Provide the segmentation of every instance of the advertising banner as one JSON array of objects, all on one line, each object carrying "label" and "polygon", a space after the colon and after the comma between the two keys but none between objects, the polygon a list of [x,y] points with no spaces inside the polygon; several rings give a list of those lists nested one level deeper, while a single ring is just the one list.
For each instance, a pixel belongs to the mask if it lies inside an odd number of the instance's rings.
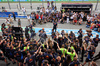
[{"label": "advertising banner", "polygon": [[73,1],[83,1],[81,0],[70,0]]},{"label": "advertising banner", "polygon": [[71,1],[69,0],[55,0],[58,1]]},{"label": "advertising banner", "polygon": [[[56,0],[57,1],[71,1],[69,2],[73,1],[71,2],[76,1],[98,1],[96,0]],[[10,2],[14,2],[19,1],[19,0],[9,0]],[[0,2],[7,2],[8,0],[0,0]],[[23,1],[28,2],[31,1],[29,0],[20,0],[21,1],[25,2]],[[44,1],[56,1],[54,0],[43,0]],[[43,1],[41,0],[31,0],[32,1]]]},{"label": "advertising banner", "polygon": [[[43,1],[55,1],[55,0],[43,0]],[[42,0],[41,0],[42,1]]]},{"label": "advertising banner", "polygon": [[[5,2],[8,1],[8,0],[1,0],[1,2]],[[9,0],[9,1],[13,2],[13,0]]]}]

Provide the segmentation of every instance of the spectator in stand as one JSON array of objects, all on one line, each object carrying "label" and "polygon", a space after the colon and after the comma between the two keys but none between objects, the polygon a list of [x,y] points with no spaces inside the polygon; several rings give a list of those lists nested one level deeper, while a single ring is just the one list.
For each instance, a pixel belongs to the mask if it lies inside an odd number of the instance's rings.
[{"label": "spectator in stand", "polygon": [[15,22],[16,20],[16,16],[14,12],[12,12],[14,20]]},{"label": "spectator in stand", "polygon": [[86,26],[86,28],[89,28],[91,24],[90,20],[88,20]]},{"label": "spectator in stand", "polygon": [[94,31],[98,31],[98,30],[99,27],[97,23],[94,27]]},{"label": "spectator in stand", "polygon": [[51,7],[53,7],[53,3],[55,2],[51,1]]},{"label": "spectator in stand", "polygon": [[22,20],[18,19],[18,27],[21,27],[21,21]]},{"label": "spectator in stand", "polygon": [[81,16],[78,22],[79,25],[82,25],[83,20],[82,20]]},{"label": "spectator in stand", "polygon": [[9,17],[9,20],[10,24],[14,22],[13,21],[10,13],[8,17]]},{"label": "spectator in stand", "polygon": [[33,24],[31,25],[36,26],[36,23],[33,18],[32,23]]},{"label": "spectator in stand", "polygon": [[22,7],[22,11],[25,17],[26,14],[26,10],[25,7]]},{"label": "spectator in stand", "polygon": [[35,15],[32,11],[31,16],[33,21],[35,19]]},{"label": "spectator in stand", "polygon": [[36,23],[38,23],[39,18],[39,14],[37,12],[36,17]]},{"label": "spectator in stand", "polygon": [[44,6],[42,10],[43,12],[44,14],[45,12],[45,8]]},{"label": "spectator in stand", "polygon": [[40,10],[40,14],[43,13],[43,9],[41,7]]},{"label": "spectator in stand", "polygon": [[57,8],[57,7],[55,6],[54,11],[56,14]]},{"label": "spectator in stand", "polygon": [[64,7],[62,10],[62,13],[66,12],[65,11]]},{"label": "spectator in stand", "polygon": [[8,18],[7,17],[5,22],[7,23],[7,26],[10,26],[10,22]]},{"label": "spectator in stand", "polygon": [[27,15],[27,19],[30,25],[30,15]]},{"label": "spectator in stand", "polygon": [[74,17],[73,22],[74,25],[78,24],[77,23],[77,19],[78,18]]},{"label": "spectator in stand", "polygon": [[70,18],[69,14],[67,14],[67,23],[69,23],[69,18]]},{"label": "spectator in stand", "polygon": [[47,8],[49,8],[50,4],[48,0],[47,3]]}]

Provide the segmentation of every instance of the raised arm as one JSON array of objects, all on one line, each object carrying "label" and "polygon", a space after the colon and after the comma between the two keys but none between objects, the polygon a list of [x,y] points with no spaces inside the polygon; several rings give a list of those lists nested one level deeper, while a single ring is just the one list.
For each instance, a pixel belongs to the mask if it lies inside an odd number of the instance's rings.
[{"label": "raised arm", "polygon": [[59,44],[57,42],[57,46],[60,51],[60,49]]},{"label": "raised arm", "polygon": [[40,45],[40,46],[36,52],[34,52],[36,53],[32,55],[36,55],[39,51],[42,45]]}]

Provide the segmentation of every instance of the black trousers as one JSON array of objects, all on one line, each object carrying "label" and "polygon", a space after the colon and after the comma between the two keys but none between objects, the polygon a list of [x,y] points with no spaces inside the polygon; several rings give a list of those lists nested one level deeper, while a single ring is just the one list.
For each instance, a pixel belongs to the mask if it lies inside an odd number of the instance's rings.
[{"label": "black trousers", "polygon": [[53,27],[53,29],[56,33],[57,28],[55,27]]},{"label": "black trousers", "polygon": [[79,44],[81,48],[82,46],[82,39],[79,39]]},{"label": "black trousers", "polygon": [[14,17],[15,22],[16,21],[16,17]]},{"label": "black trousers", "polygon": [[83,63],[84,55],[84,47],[82,47],[81,56],[81,60]]}]

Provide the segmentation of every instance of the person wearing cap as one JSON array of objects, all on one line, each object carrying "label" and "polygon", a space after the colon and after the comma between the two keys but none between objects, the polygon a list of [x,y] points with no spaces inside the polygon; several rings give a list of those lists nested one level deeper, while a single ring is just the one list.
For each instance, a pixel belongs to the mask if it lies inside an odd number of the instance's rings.
[{"label": "person wearing cap", "polygon": [[58,35],[57,38],[59,46],[59,47],[63,46],[61,45],[64,44],[64,37],[63,39],[62,35]]}]

